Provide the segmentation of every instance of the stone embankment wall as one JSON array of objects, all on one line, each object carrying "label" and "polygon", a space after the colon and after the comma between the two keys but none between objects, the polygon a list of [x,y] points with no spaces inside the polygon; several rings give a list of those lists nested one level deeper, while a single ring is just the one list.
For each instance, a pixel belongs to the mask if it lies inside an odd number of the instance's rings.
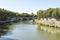
[{"label": "stone embankment wall", "polygon": [[38,20],[35,22],[39,25],[40,29],[48,32],[55,33],[60,33],[60,28],[59,30],[60,26],[60,21],[58,21],[55,19],[47,19],[49,20],[45,19],[40,19],[42,20]]}]

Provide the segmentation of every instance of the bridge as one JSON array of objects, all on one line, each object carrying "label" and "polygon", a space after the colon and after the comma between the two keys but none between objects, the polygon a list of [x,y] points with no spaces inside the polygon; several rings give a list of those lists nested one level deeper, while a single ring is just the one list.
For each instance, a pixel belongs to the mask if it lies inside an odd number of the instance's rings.
[{"label": "bridge", "polygon": [[18,20],[24,20],[22,21],[27,20],[34,20],[38,18],[35,17],[14,17],[16,18],[12,18]]},{"label": "bridge", "polygon": [[0,21],[0,23],[7,23],[20,20],[23,21],[31,20],[36,21],[34,20],[38,18],[36,17],[15,17],[10,20],[2,21]]}]

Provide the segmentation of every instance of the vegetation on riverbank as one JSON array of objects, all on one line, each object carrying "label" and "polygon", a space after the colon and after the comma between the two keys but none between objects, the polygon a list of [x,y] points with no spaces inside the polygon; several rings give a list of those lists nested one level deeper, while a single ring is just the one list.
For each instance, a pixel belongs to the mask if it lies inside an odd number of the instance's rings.
[{"label": "vegetation on riverbank", "polygon": [[4,9],[0,8],[0,21],[10,20],[15,17],[33,17],[33,15],[34,15],[35,18],[37,16],[34,14],[32,12],[32,14],[24,13],[20,13],[7,10],[3,8]]},{"label": "vegetation on riverbank", "polygon": [[38,19],[43,18],[54,18],[59,19],[60,17],[60,8],[50,8],[46,10],[39,10],[37,13],[37,15]]}]

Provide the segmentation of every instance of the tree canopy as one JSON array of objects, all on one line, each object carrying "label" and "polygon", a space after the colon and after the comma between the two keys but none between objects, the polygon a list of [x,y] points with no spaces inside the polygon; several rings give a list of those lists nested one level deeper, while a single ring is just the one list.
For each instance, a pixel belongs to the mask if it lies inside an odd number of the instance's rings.
[{"label": "tree canopy", "polygon": [[50,8],[46,10],[39,10],[37,13],[37,15],[38,19],[43,18],[58,18],[56,19],[60,18],[60,8]]},{"label": "tree canopy", "polygon": [[11,19],[15,17],[33,17],[33,15],[34,15],[35,18],[36,16],[37,15],[32,14],[31,12],[31,14],[25,13],[20,13],[7,10],[3,8],[4,9],[0,8],[0,20],[5,21],[3,20]]}]

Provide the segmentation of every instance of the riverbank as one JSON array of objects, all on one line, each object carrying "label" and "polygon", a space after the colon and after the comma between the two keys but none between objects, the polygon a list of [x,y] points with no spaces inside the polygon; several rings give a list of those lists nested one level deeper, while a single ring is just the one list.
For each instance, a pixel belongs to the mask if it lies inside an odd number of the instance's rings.
[{"label": "riverbank", "polygon": [[53,20],[54,21],[50,20],[40,20],[36,21],[36,22],[39,27],[39,29],[40,29],[46,32],[53,33],[60,33],[60,24],[59,26],[60,22],[59,21]]}]

